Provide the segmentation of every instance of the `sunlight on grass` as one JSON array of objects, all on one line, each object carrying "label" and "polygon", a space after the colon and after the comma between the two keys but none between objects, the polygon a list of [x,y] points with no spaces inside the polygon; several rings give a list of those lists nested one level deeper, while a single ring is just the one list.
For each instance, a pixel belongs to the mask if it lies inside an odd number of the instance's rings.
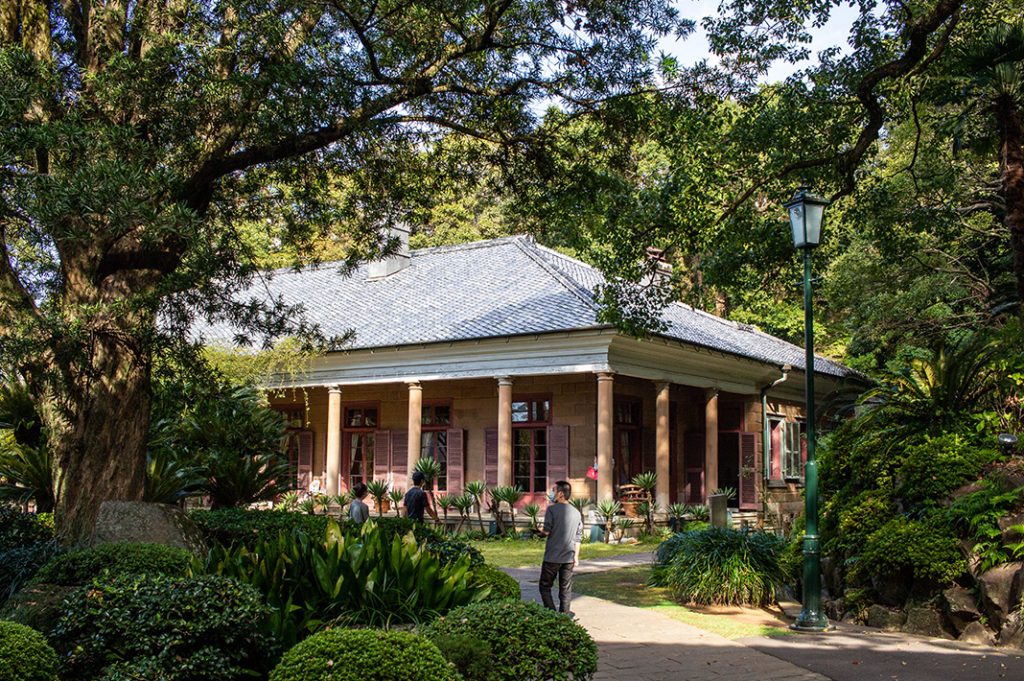
[{"label": "sunlight on grass", "polygon": [[649,609],[685,623],[730,639],[793,633],[787,629],[750,621],[747,617],[724,614],[720,615],[697,612],[673,601],[667,588],[649,587],[645,585],[650,571],[650,566],[638,566],[576,576],[573,581],[574,593],[605,599],[624,605]]},{"label": "sunlight on grass", "polygon": [[[486,562],[494,567],[509,567],[540,566],[544,550],[544,541],[537,539],[516,539],[507,540],[472,541],[472,545],[480,550]],[[650,539],[635,545],[612,545],[601,543],[584,543],[581,549],[581,560],[655,550],[661,539]]]}]

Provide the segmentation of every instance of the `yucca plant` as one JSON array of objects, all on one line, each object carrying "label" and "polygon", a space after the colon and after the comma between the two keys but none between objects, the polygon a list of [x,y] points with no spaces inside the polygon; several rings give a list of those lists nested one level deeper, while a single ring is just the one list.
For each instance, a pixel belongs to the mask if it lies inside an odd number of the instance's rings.
[{"label": "yucca plant", "polygon": [[534,531],[538,529],[538,519],[540,512],[540,506],[535,503],[528,503],[523,510],[524,514],[529,518],[530,523],[529,530]]},{"label": "yucca plant", "polygon": [[298,511],[310,515],[315,515],[317,510],[317,502],[315,498],[311,497],[307,497],[299,502],[296,507]]},{"label": "yucca plant", "polygon": [[300,496],[298,491],[292,490],[281,495],[280,499],[276,507],[279,510],[290,511],[295,509],[298,505],[300,501]]},{"label": "yucca plant", "polygon": [[684,503],[680,503],[676,502],[669,505],[667,509],[668,514],[675,520],[675,527],[677,532],[682,530],[683,517],[690,513],[690,508]]},{"label": "yucca plant", "polygon": [[492,503],[492,510],[495,514],[498,524],[498,530],[500,534],[504,534],[505,530],[502,516],[501,503],[509,505],[512,530],[515,531],[515,504],[519,502],[524,495],[522,488],[517,485],[514,486],[503,486],[497,487],[491,490]]},{"label": "yucca plant", "polygon": [[634,476],[631,483],[638,487],[644,492],[646,499],[646,504],[643,504],[636,509],[645,517],[646,532],[653,533],[653,514],[658,510],[654,499],[654,495],[658,482],[658,477],[655,471],[647,471]]},{"label": "yucca plant", "polygon": [[397,517],[401,515],[401,506],[404,499],[404,492],[396,488],[391,490],[388,495],[388,498]]},{"label": "yucca plant", "polygon": [[694,517],[695,520],[700,521],[707,521],[710,515],[709,506],[701,504],[699,505],[690,506],[690,512]]},{"label": "yucca plant", "polygon": [[728,487],[724,487],[716,489],[712,492],[712,495],[724,495],[729,500],[734,500],[737,496],[737,491],[735,488],[726,486]]},{"label": "yucca plant", "polygon": [[437,508],[440,508],[442,512],[442,523],[443,532],[447,534],[447,520],[449,511],[455,507],[454,500],[455,495],[441,494],[436,497],[436,502]]},{"label": "yucca plant", "polygon": [[464,487],[464,494],[468,495],[472,498],[476,508],[481,533],[486,536],[487,532],[482,516],[482,509],[484,505],[484,499],[487,494],[487,485],[482,481],[475,481],[467,483]]},{"label": "yucca plant", "polygon": [[626,532],[635,525],[635,518],[624,517],[618,519],[615,526],[618,531],[620,540],[625,537]]},{"label": "yucca plant", "polygon": [[464,524],[468,524],[470,510],[476,503],[475,497],[467,492],[453,497],[452,502],[453,506],[460,512],[460,522],[455,534],[461,533]]},{"label": "yucca plant", "polygon": [[637,513],[641,515],[644,519],[644,532],[651,536],[654,532],[654,523],[653,518],[655,513],[659,512],[660,508],[657,502],[653,502],[643,501],[636,505]]},{"label": "yucca plant", "polygon": [[383,513],[383,503],[388,494],[389,490],[387,484],[381,480],[371,480],[367,485],[367,489],[370,496],[374,499],[376,508],[378,512],[378,517],[382,517]]},{"label": "yucca plant", "polygon": [[610,542],[612,536],[612,532],[614,527],[615,517],[621,510],[621,505],[618,501],[612,500],[605,500],[598,503],[598,511],[605,520],[605,541]]},{"label": "yucca plant", "polygon": [[572,497],[568,502],[577,509],[580,513],[582,518],[583,514],[584,516],[585,509],[590,503],[589,497]]},{"label": "yucca plant", "polygon": [[440,463],[431,458],[420,458],[414,467],[414,471],[419,471],[425,476],[424,483],[424,488],[430,495],[432,505],[436,505],[434,490],[435,482],[441,474],[442,471]]},{"label": "yucca plant", "polygon": [[353,496],[350,492],[342,492],[328,498],[329,503],[339,507],[339,516],[344,516],[346,506],[352,502]]}]

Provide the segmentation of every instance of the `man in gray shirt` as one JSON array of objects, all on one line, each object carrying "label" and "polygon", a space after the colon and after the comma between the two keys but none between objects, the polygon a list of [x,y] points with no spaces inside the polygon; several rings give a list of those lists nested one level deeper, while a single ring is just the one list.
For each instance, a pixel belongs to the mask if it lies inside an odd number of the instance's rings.
[{"label": "man in gray shirt", "polygon": [[543,603],[549,609],[556,610],[552,597],[551,591],[556,574],[558,576],[559,588],[560,611],[570,614],[572,576],[573,568],[578,565],[583,533],[583,524],[580,512],[568,502],[571,497],[571,485],[564,480],[556,482],[550,497],[553,502],[546,509],[542,533],[547,539],[539,583],[540,592]]}]

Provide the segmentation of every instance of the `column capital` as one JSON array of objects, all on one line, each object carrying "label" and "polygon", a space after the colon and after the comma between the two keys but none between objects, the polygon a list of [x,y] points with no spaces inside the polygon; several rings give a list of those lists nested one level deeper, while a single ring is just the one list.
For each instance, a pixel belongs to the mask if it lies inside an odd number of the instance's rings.
[{"label": "column capital", "polygon": [[655,381],[655,385],[658,391],[662,391],[668,388],[672,385],[672,381],[663,380],[659,381]]},{"label": "column capital", "polygon": [[422,384],[417,380],[410,380],[405,382],[410,390],[422,390]]},{"label": "column capital", "polygon": [[514,380],[512,376],[505,375],[507,376],[499,376],[495,377],[497,381],[499,386],[509,386],[513,385]]},{"label": "column capital", "polygon": [[721,390],[716,386],[705,389],[705,395],[706,399],[712,399],[718,396]]},{"label": "column capital", "polygon": [[615,372],[609,371],[602,371],[597,373],[597,379],[599,382],[604,381],[613,381],[615,377]]},{"label": "column capital", "polygon": [[327,387],[330,394],[342,394],[342,385],[331,385]]}]

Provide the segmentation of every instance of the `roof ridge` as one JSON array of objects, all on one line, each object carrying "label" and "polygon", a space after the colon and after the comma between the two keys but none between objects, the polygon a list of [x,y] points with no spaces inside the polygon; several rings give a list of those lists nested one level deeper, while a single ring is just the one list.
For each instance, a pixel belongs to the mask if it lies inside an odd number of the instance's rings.
[{"label": "roof ridge", "polygon": [[526,239],[525,235],[519,234],[511,235],[484,240],[442,245],[410,250],[410,256],[418,256],[431,254],[492,247]]},{"label": "roof ridge", "polygon": [[581,286],[556,268],[547,262],[535,252],[540,248],[544,248],[528,237],[520,235],[520,239],[514,242],[517,247],[532,260],[538,264],[541,268],[549,274],[568,291],[579,299],[596,312],[600,309],[594,300],[593,292]]}]

